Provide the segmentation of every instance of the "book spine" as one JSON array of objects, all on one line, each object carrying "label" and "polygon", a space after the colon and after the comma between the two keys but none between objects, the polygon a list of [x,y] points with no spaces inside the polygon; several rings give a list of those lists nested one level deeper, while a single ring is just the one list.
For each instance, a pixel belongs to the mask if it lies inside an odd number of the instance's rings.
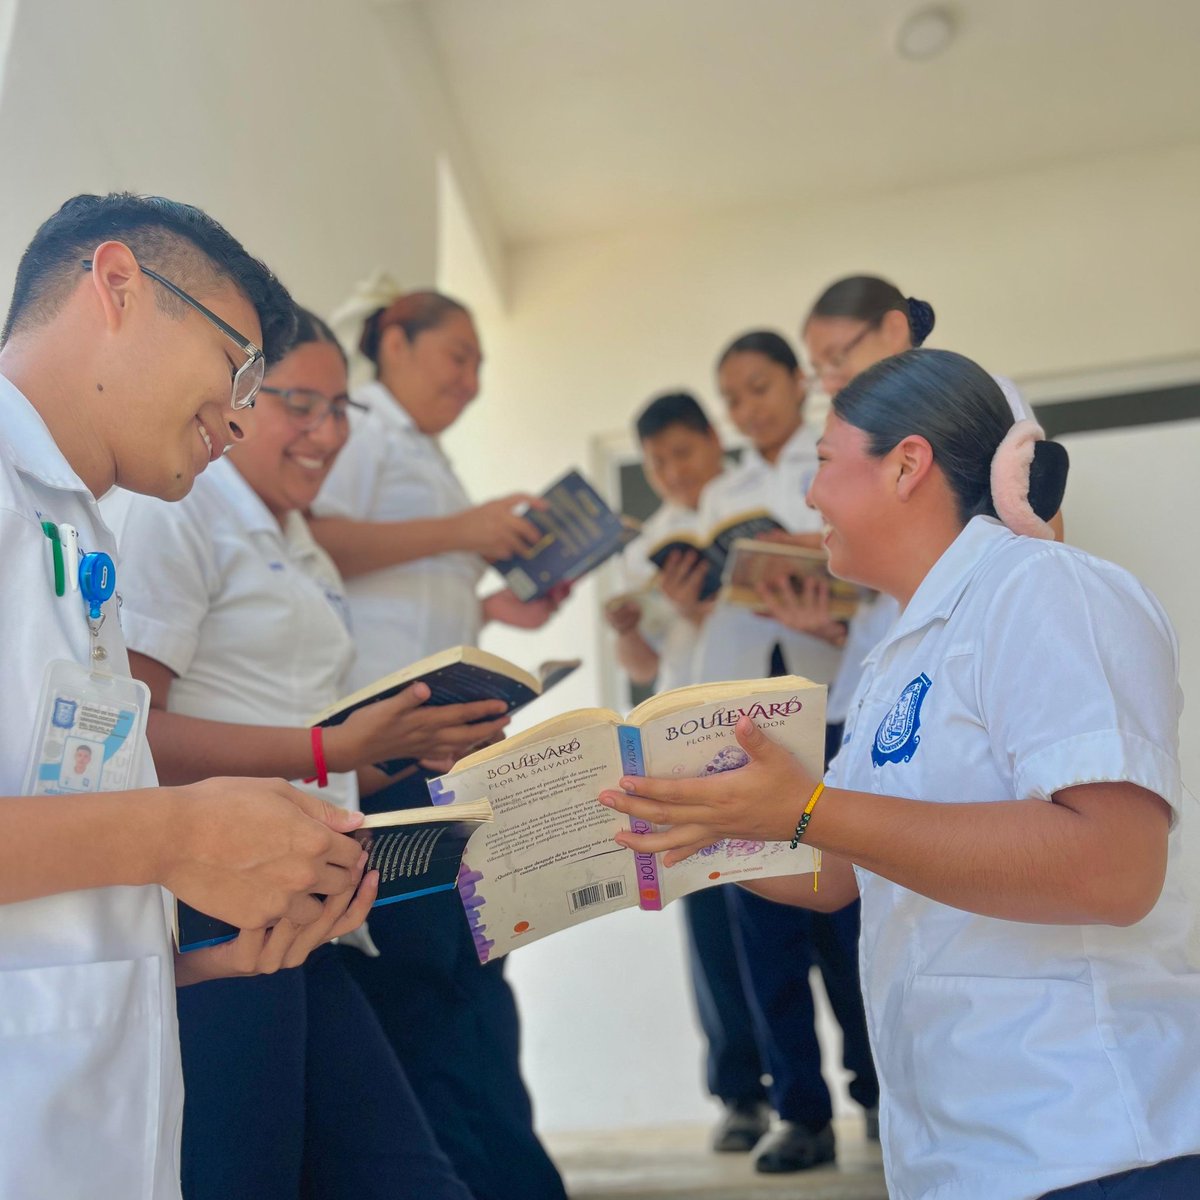
[{"label": "book spine", "polygon": [[[635,857],[640,909],[659,911],[663,906],[659,878],[659,866],[657,856],[650,853],[636,853]],[[622,773],[639,777],[645,776],[645,765],[640,730],[634,726],[619,726],[618,733]],[[630,831],[637,834],[654,832],[651,823],[640,818],[630,817]]]}]

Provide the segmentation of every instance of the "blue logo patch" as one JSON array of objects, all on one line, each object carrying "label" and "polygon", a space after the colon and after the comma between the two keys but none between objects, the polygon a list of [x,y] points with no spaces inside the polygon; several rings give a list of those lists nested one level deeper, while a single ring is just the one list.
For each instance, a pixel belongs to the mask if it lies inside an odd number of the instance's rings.
[{"label": "blue logo patch", "polygon": [[894,763],[908,762],[914,755],[920,743],[919,731],[921,706],[933,682],[923,673],[905,687],[896,703],[878,727],[871,752],[872,762],[877,768],[889,762]]},{"label": "blue logo patch", "polygon": [[78,706],[76,701],[56,697],[53,706],[52,724],[57,727],[67,729],[73,727]]}]

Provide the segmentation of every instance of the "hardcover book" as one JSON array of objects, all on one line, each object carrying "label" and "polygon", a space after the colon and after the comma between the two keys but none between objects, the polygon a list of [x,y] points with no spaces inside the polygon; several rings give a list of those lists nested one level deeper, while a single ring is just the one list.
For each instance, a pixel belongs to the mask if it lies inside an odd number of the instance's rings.
[{"label": "hardcover book", "polygon": [[[310,720],[310,725],[328,727],[339,725],[360,708],[394,695],[417,682],[424,682],[432,691],[427,705],[449,705],[492,699],[505,700],[509,713],[522,708],[570,675],[581,664],[579,659],[544,662],[535,676],[501,657],[470,646],[459,646],[427,657],[385,677],[336,702]],[[414,763],[414,759],[394,759],[376,765],[388,775],[394,775]]]},{"label": "hardcover book", "polygon": [[[379,892],[373,908],[453,889],[459,875],[463,851],[474,832],[493,817],[487,800],[457,802],[446,807],[409,809],[366,815],[363,825],[351,835],[368,850],[367,870],[380,871]],[[239,934],[236,927],[200,912],[179,900],[175,904],[175,933],[177,948],[183,952],[231,940]]]},{"label": "hardcover book", "polygon": [[708,572],[701,590],[700,599],[710,599],[720,590],[728,556],[733,543],[739,539],[752,539],[765,532],[785,531],[784,526],[764,508],[732,516],[712,530],[707,537],[697,537],[686,534],[675,534],[654,545],[647,553],[647,558],[661,570],[673,553],[686,552],[700,555],[708,564]]},{"label": "hardcover book", "polygon": [[639,533],[636,524],[614,513],[578,471],[572,470],[552,485],[543,495],[547,509],[531,509],[523,515],[543,533],[539,541],[512,558],[497,561],[493,564],[520,600],[527,601],[543,597],[559,584],[576,580],[599,566],[626,546]]}]

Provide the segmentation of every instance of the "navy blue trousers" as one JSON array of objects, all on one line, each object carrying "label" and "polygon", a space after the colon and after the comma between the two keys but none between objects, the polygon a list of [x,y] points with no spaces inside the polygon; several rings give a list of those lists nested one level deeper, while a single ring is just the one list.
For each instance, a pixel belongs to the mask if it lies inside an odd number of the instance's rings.
[{"label": "navy blue trousers", "polygon": [[[782,1119],[802,1124],[816,1131],[832,1118],[832,1099],[823,1077],[809,972],[815,964],[820,970],[830,1004],[843,1033],[843,1064],[851,1075],[850,1096],[867,1109],[878,1104],[879,1086],[871,1054],[858,969],[859,901],[831,915],[775,903],[736,887],[729,889],[728,901],[733,918],[746,991],[754,1018],[762,1061],[772,1080],[768,1090],[772,1105]],[[826,728],[826,764],[840,746],[842,725]],[[777,674],[783,657],[776,646],[770,665]]]},{"label": "navy blue trousers", "polygon": [[[515,999],[503,975],[504,960],[480,966],[458,893],[453,891],[377,908],[370,916],[370,931],[382,957],[369,958],[351,947],[339,947],[344,962],[372,1005],[448,1158],[477,1200],[566,1200],[561,1178],[534,1131],[532,1108],[519,1068],[519,1020]],[[423,780],[409,788],[395,787],[367,799],[375,810],[429,802]]]},{"label": "navy blue trousers", "polygon": [[303,967],[251,979],[219,980],[179,990],[178,1005],[185,1091],[181,1178],[185,1200],[367,1200],[472,1200],[438,1145],[373,1013],[331,946],[318,950]]},{"label": "navy blue trousers", "polygon": [[724,885],[689,894],[682,900],[688,941],[691,978],[701,1026],[707,1042],[706,1081],[709,1093],[728,1104],[748,1104],[767,1100],[762,1078],[765,1073],[758,1048],[754,1018],[745,990],[733,926],[733,919],[726,897],[735,885]]},{"label": "navy blue trousers", "polygon": [[1200,1195],[1200,1155],[1192,1155],[1108,1176],[1049,1193],[1041,1200],[1196,1200]]}]

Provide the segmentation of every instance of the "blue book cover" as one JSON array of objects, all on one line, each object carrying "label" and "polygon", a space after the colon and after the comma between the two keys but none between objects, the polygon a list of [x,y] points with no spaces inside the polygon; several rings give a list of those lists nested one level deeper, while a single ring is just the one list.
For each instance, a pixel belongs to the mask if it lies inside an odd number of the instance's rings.
[{"label": "blue book cover", "polygon": [[545,596],[555,585],[580,578],[620,551],[636,533],[613,511],[577,470],[572,470],[551,486],[543,495],[548,508],[531,510],[524,515],[543,533],[541,539],[517,556],[495,562],[495,566],[518,598],[527,601]]},{"label": "blue book cover", "polygon": [[[368,815],[365,825],[351,835],[368,850],[367,870],[380,871],[379,893],[373,908],[453,889],[456,885],[462,857],[470,837],[481,824],[491,819],[491,807],[486,800]],[[185,952],[231,940],[239,934],[236,927],[202,913],[183,902],[176,901],[176,939],[179,950]]]},{"label": "blue book cover", "polygon": [[[311,719],[310,725],[328,727],[339,725],[360,708],[390,697],[418,682],[426,684],[432,693],[425,705],[440,706],[494,699],[504,700],[510,713],[522,708],[568,676],[581,664],[579,659],[544,662],[536,674],[525,671],[503,658],[471,646],[449,648],[382,678],[337,702]],[[395,759],[374,764],[387,775],[395,775],[414,763],[414,759]]]}]

